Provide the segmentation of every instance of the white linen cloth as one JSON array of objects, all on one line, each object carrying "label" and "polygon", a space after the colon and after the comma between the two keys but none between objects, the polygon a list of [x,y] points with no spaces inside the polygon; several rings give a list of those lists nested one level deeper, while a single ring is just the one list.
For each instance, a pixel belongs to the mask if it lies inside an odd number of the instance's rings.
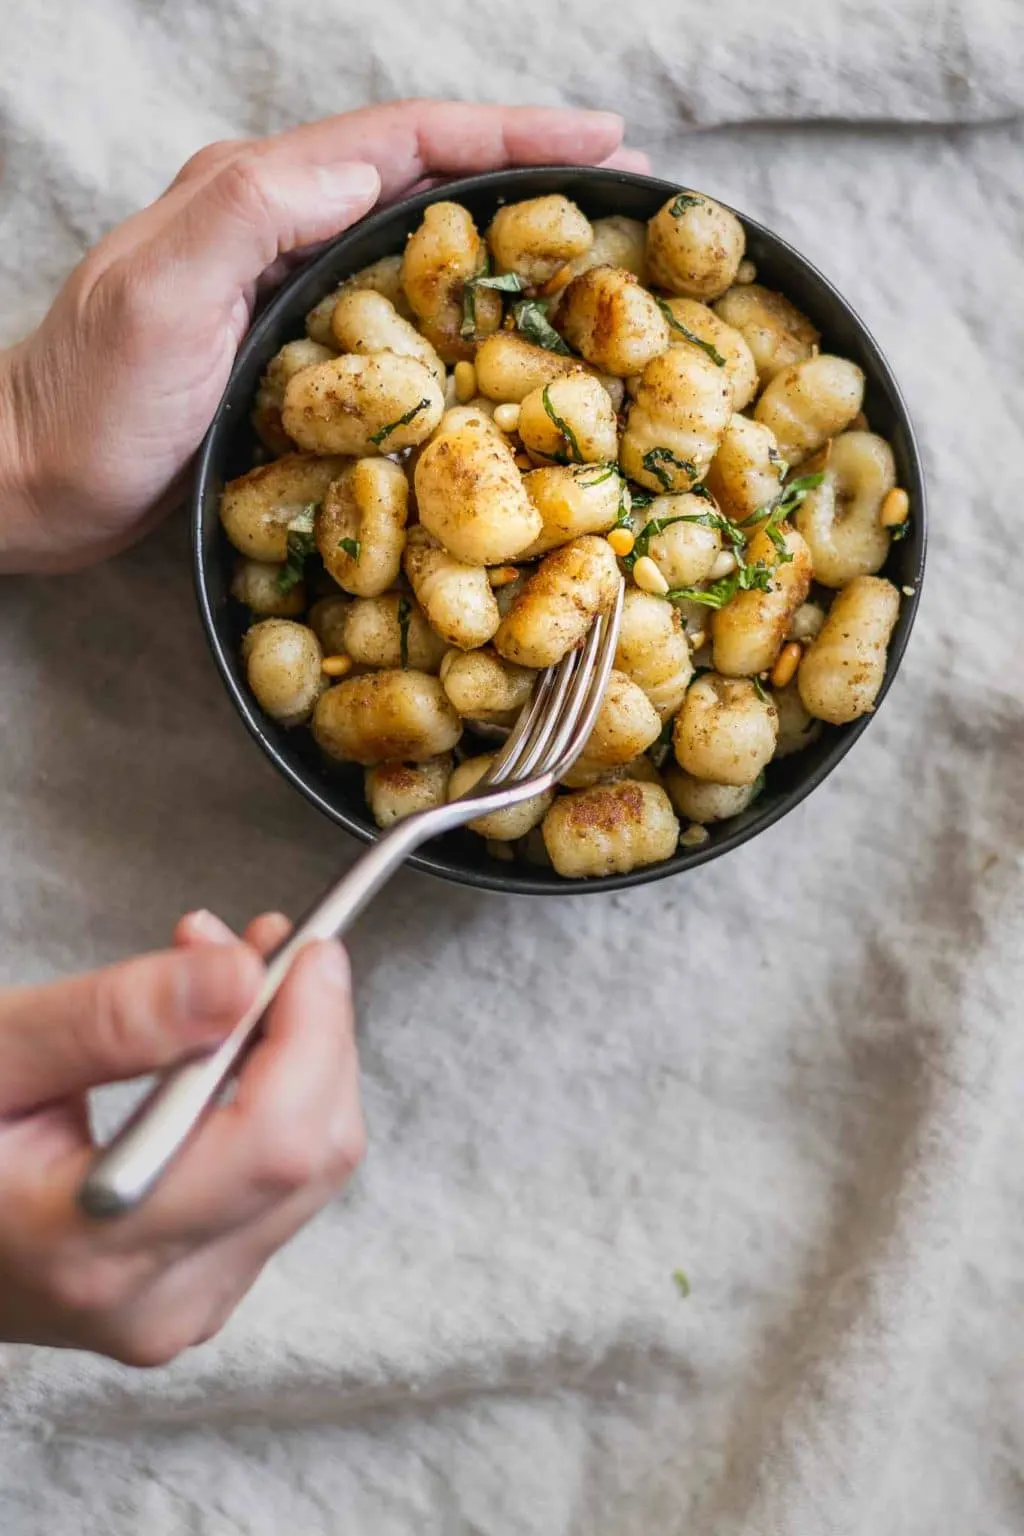
[{"label": "white linen cloth", "polygon": [[[518,0],[515,6],[259,0],[99,0],[80,6],[0,3],[0,338],[21,334],[89,241],[160,188],[202,142],[407,93],[616,106],[661,173],[718,194],[791,239],[835,280],[875,331],[905,388],[928,462],[933,538],[922,611],[900,679],[866,737],[823,788],[756,842],[691,876],[614,895],[515,901],[403,875],[352,935],[371,1152],[352,1189],[278,1257],[220,1339],[162,1371],[141,1374],[81,1355],[0,1349],[0,1532],[49,1535],[466,1536],[1003,1536],[1024,1527],[1021,1327],[1024,1320],[1021,800],[1023,611],[1016,595],[1023,407],[1022,7],[1013,0],[744,4]],[[3,980],[44,978],[162,944],[178,912],[203,903],[239,923],[258,905],[296,910],[355,850],[272,772],[234,718],[199,635],[181,521],[109,566],[75,578],[0,584],[0,951]],[[670,1278],[680,1265],[693,1285],[684,1301]]]}]

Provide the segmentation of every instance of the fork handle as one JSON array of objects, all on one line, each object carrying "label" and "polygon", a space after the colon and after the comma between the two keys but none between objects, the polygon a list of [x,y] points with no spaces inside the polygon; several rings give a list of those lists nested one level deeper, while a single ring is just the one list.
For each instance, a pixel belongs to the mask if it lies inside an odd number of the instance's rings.
[{"label": "fork handle", "polygon": [[[95,1158],[78,1191],[78,1205],[93,1218],[115,1217],[135,1209],[147,1196],[195,1128],[205,1111],[217,1099],[257,1038],[266,1013],[299,951],[311,941],[342,935],[413,850],[432,837],[453,829],[489,809],[488,796],[476,794],[415,814],[395,824],[305,913],[287,940],[268,957],[264,979],[255,1001],[213,1053],[188,1060],[167,1073]],[[537,791],[529,785],[503,788],[504,803],[513,803]]]}]

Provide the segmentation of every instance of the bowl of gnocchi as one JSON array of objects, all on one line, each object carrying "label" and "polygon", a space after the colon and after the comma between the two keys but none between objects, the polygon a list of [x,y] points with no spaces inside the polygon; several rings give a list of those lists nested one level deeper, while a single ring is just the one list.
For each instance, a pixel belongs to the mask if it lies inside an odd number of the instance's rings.
[{"label": "bowl of gnocchi", "polygon": [[290,279],[251,327],[201,454],[194,498],[194,558],[200,609],[217,666],[246,727],[286,778],[335,823],[368,842],[398,819],[467,792],[530,697],[538,674],[577,647],[626,582],[619,646],[602,708],[582,755],[557,790],[426,845],[411,861],[416,867],[475,886],[530,894],[611,889],[692,868],[741,844],[788,812],[831,772],[864,729],[892,682],[913,623],[925,563],[925,487],[909,417],[891,370],[866,327],[822,274],[780,238],[704,192],[636,174],[553,166],[497,172],[432,189],[367,217]]}]

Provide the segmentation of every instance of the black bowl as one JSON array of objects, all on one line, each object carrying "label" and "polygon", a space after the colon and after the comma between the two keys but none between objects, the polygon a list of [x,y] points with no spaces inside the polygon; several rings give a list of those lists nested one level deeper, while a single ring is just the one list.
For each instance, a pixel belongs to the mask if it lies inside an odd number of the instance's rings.
[{"label": "black bowl", "polygon": [[[344,277],[383,256],[400,252],[427,205],[441,198],[461,201],[484,228],[501,202],[555,192],[567,193],[592,218],[617,214],[647,220],[677,188],[671,183],[637,174],[578,167],[543,167],[491,172],[430,190],[368,216],[294,275],[257,319],[241,347],[227,388],[201,451],[194,495],[194,566],[199,605],[212,652],[231,697],[249,731],[285,777],[327,816],[366,843],[378,836],[362,795],[362,770],[326,765],[306,730],[286,731],[264,716],[247,690],[238,652],[247,615],[229,595],[232,555],[218,523],[218,500],[223,483],[252,466],[256,442],[249,419],[254,393],[267,363],[283,344],[304,334],[304,314]],[[894,545],[883,574],[907,590],[889,650],[887,670],[879,700],[886,694],[902,658],[917,609],[925,555],[925,493],[920,459],[908,413],[890,368],[873,337],[840,294],[809,262],[769,230],[740,215],[746,231],[748,256],[757,264],[758,280],[790,297],[821,331],[823,348],[857,361],[867,377],[865,409],[871,424],[893,444],[899,484],[909,492],[912,519],[907,537]],[[682,849],[667,861],[626,874],[588,880],[559,878],[552,870],[496,862],[486,853],[483,841],[467,831],[450,834],[432,843],[408,861],[419,869],[477,887],[528,894],[613,890],[691,869],[742,844],[792,809],[834,769],[870,722],[870,714],[844,727],[826,727],[814,746],[769,767],[765,791],[745,813],[710,829],[710,839],[696,849]]]}]

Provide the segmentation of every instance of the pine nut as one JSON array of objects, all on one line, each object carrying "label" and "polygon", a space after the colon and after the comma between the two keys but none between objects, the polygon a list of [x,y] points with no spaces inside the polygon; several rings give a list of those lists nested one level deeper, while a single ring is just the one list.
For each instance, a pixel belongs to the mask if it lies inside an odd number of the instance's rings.
[{"label": "pine nut", "polygon": [[669,584],[652,557],[646,555],[639,558],[634,565],[632,574],[636,584],[640,589],[653,595],[664,596],[669,590]]},{"label": "pine nut", "polygon": [[740,285],[747,285],[752,283],[756,280],[757,272],[755,264],[750,259],[744,259],[738,267],[735,282]]},{"label": "pine nut", "polygon": [[734,572],[737,565],[736,556],[730,551],[721,551],[716,558],[709,573],[708,579],[712,581],[720,580]]},{"label": "pine nut", "polygon": [[786,639],[807,642],[814,639],[820,631],[824,623],[826,612],[815,603],[808,602],[801,605],[794,616],[790,626],[790,632]]},{"label": "pine nut", "polygon": [[344,654],[337,654],[323,657],[321,668],[324,675],[334,678],[344,677],[351,669],[353,664],[351,658]]},{"label": "pine nut", "polygon": [[511,434],[517,430],[520,412],[519,403],[509,402],[497,406],[494,412],[493,419],[496,426],[505,434]]},{"label": "pine nut", "polygon": [[544,297],[549,297],[556,293],[566,286],[573,276],[570,264],[566,263],[557,270],[540,288],[540,294]]},{"label": "pine nut", "polygon": [[613,528],[607,535],[607,540],[616,556],[621,558],[630,555],[636,541],[633,533],[627,528],[622,526]]},{"label": "pine nut", "polygon": [[445,410],[451,409],[458,403],[457,388],[454,372],[446,376],[444,395]]},{"label": "pine nut", "polygon": [[520,573],[518,568],[512,565],[489,568],[488,573],[489,584],[493,588],[501,588],[513,583],[519,578]]},{"label": "pine nut", "polygon": [[702,630],[698,630],[687,637],[690,645],[691,651],[695,652],[701,649],[706,642],[706,633]]},{"label": "pine nut", "polygon": [[909,500],[908,493],[901,488],[893,488],[887,494],[883,500],[880,511],[880,522],[882,527],[892,527],[899,526],[906,522],[909,512]]},{"label": "pine nut", "polygon": [[689,848],[698,847],[708,841],[710,835],[706,827],[698,823],[692,823],[681,833],[679,841],[681,846]]},{"label": "pine nut", "polygon": [[792,680],[795,674],[803,653],[802,645],[794,641],[786,644],[780,653],[770,673],[770,680],[772,687],[780,689],[786,687]]},{"label": "pine nut", "polygon": [[476,375],[473,363],[463,360],[455,363],[454,374],[456,395],[458,402],[464,404],[469,402],[476,395]]},{"label": "pine nut", "polygon": [[515,454],[515,462],[518,468],[525,473],[537,468],[527,454],[521,452]]}]

